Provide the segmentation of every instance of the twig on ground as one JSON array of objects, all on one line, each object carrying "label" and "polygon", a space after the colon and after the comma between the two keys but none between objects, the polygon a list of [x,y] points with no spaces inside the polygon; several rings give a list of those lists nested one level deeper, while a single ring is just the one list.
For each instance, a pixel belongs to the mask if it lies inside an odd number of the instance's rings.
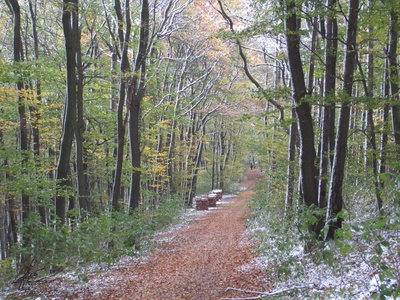
[{"label": "twig on ground", "polygon": [[256,300],[261,299],[262,296],[256,296],[256,297],[240,298],[221,298],[221,300]]},{"label": "twig on ground", "polygon": [[260,299],[263,297],[270,297],[295,290],[300,290],[310,287],[308,286],[296,286],[290,288],[273,292],[262,292],[258,291],[246,290],[230,287],[226,288],[226,291],[237,291],[245,293],[253,293],[261,295],[259,296],[247,298],[222,298],[222,300],[255,300]]}]

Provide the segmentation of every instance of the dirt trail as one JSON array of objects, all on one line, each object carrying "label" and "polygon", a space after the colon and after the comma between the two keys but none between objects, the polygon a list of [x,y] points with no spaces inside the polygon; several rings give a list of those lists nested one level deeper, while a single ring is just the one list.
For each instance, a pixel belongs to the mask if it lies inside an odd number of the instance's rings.
[{"label": "dirt trail", "polygon": [[245,220],[249,212],[247,205],[251,192],[251,188],[262,175],[258,170],[249,170],[242,183],[247,189],[237,196],[227,197],[218,202],[217,207],[205,212],[195,212],[197,217],[190,221],[188,225],[158,235],[159,243],[156,250],[148,257],[144,259],[135,259],[103,273],[90,275],[87,282],[82,285],[68,288],[64,287],[62,291],[53,291],[53,295],[60,299],[126,299],[189,299],[193,300],[218,299],[232,297],[248,297],[253,295],[229,291],[225,291],[228,286],[242,289],[263,291],[268,290],[269,283],[264,272],[251,263],[255,255],[245,233]]}]

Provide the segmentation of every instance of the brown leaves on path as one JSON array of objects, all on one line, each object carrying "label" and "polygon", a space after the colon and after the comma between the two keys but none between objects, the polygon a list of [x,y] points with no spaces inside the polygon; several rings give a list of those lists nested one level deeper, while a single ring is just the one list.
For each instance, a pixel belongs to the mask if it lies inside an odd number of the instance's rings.
[{"label": "brown leaves on path", "polygon": [[[157,237],[165,242],[159,243],[156,249],[148,258],[140,260],[136,263],[115,268],[100,274],[92,274],[88,279],[87,283],[70,291],[64,290],[62,299],[66,297],[70,299],[170,299],[200,299],[216,299],[245,296],[236,291],[226,291],[227,286],[248,290],[267,291],[270,284],[266,277],[266,273],[255,265],[252,260],[255,256],[245,230],[245,220],[249,213],[248,204],[250,191],[248,189],[237,196],[225,197],[218,203],[216,208],[195,213],[198,217],[189,222],[189,224],[176,230],[161,234]],[[249,170],[243,183],[244,187],[252,187],[255,181],[263,175],[257,170]],[[246,297],[253,296],[246,293]]]}]

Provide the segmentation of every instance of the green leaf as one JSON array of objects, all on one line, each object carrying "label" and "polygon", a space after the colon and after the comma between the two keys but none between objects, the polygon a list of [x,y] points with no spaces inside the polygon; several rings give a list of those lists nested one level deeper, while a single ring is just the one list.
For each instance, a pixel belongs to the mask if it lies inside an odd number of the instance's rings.
[{"label": "green leaf", "polygon": [[375,250],[378,255],[381,256],[383,252],[383,250],[380,244],[378,244],[375,246]]},{"label": "green leaf", "polygon": [[384,218],[380,220],[373,226],[374,229],[378,229],[382,228],[386,226],[387,220],[388,219]]},{"label": "green leaf", "polygon": [[323,250],[322,252],[322,256],[325,262],[330,266],[334,265],[333,264],[333,262],[334,254],[332,250]]},{"label": "green leaf", "polygon": [[388,269],[387,265],[383,264],[381,264],[380,267],[381,270],[385,271],[389,270]]}]

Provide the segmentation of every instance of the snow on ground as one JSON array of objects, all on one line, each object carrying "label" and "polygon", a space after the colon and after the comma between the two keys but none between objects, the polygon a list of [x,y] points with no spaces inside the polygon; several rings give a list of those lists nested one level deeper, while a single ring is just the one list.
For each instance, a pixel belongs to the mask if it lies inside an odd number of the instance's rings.
[{"label": "snow on ground", "polygon": [[[291,292],[278,294],[278,299],[309,299],[364,300],[374,298],[383,286],[387,286],[388,290],[395,290],[398,286],[400,275],[400,231],[396,231],[375,233],[379,237],[384,236],[385,243],[379,243],[379,238],[373,243],[369,243],[355,233],[350,243],[352,250],[344,256],[332,244],[327,244],[324,249],[314,250],[315,251],[327,251],[333,255],[330,259],[331,264],[315,259],[315,255],[305,253],[302,245],[296,245],[291,249],[282,254],[281,258],[286,264],[289,260],[285,274],[278,275],[277,268],[281,262],[268,252],[262,253],[249,264],[239,267],[244,270],[261,269],[265,270],[265,276],[274,279],[274,289],[269,291],[259,291],[270,293],[283,291],[294,288]],[[179,230],[187,227],[189,223],[204,217],[230,203],[236,195],[225,195],[218,203],[218,207],[203,211],[192,209],[184,210],[175,223],[163,231],[156,233],[151,239],[157,243],[163,243],[173,240]],[[105,280],[112,281],[117,279],[107,275],[112,269],[130,265],[143,263],[147,257],[123,257],[102,276],[98,277],[97,282],[92,280],[90,288],[101,292],[101,286]],[[57,285],[57,276],[62,276],[64,280],[70,278],[70,283],[80,281],[76,273],[69,273],[54,276],[54,281]],[[269,230],[260,223],[253,226],[249,233],[262,232]],[[391,274],[398,275],[391,278],[383,274],[386,269],[392,270]],[[276,241],[272,238],[263,242],[273,245]],[[101,267],[93,265],[93,272],[97,272]],[[376,248],[378,244],[383,249],[377,253]],[[394,299],[391,295],[381,299]],[[64,288],[74,288],[65,284]],[[278,248],[272,250],[278,252]]]},{"label": "snow on ground", "polygon": [[197,220],[204,217],[213,211],[223,209],[223,206],[233,202],[231,199],[237,196],[235,195],[223,195],[221,199],[217,202],[219,206],[215,207],[211,207],[207,210],[197,210],[194,208],[185,209],[177,218],[175,222],[164,230],[159,232],[154,235],[154,238],[158,240],[163,240],[163,236],[169,235],[169,239],[174,237],[170,234],[176,232],[181,229],[187,227],[190,222]]},{"label": "snow on ground", "polygon": [[[355,237],[349,242],[353,248],[351,252],[345,255],[341,254],[338,248],[334,248],[333,242],[329,242],[324,249],[314,250],[312,251],[332,251],[333,257],[329,260],[332,264],[328,265],[324,260],[316,260],[315,255],[305,253],[302,246],[295,247],[287,256],[283,254],[281,259],[286,262],[291,261],[286,274],[278,276],[276,272],[279,262],[273,260],[268,252],[254,259],[254,264],[268,271],[275,270],[274,275],[276,279],[274,288],[273,292],[286,290],[295,287],[296,294],[281,295],[280,299],[325,299],[346,300],[385,299],[396,299],[387,295],[380,299],[379,295],[385,294],[385,290],[390,294],[398,288],[400,269],[400,243],[396,233],[392,235],[388,234],[385,235],[387,247],[383,247],[382,253],[376,250],[377,244],[369,244]],[[396,278],[390,278],[390,274],[394,274]],[[260,227],[255,230],[265,230]],[[269,243],[275,243],[272,238]],[[390,270],[386,275],[384,270]],[[253,266],[243,266],[248,268]]]}]

